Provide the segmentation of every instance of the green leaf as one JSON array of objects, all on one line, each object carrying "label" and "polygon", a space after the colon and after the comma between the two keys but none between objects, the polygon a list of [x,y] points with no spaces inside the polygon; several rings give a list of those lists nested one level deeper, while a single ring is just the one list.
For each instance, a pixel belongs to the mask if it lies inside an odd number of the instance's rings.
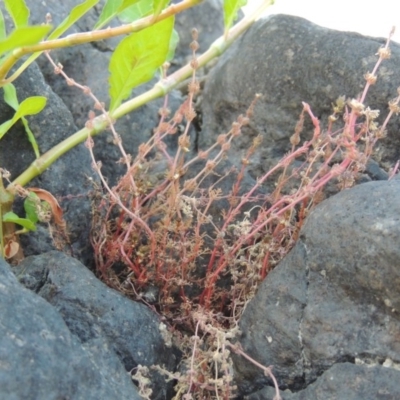
[{"label": "green leaf", "polygon": [[6,37],[6,31],[5,27],[4,18],[2,11],[0,9],[0,40],[4,40]]},{"label": "green leaf", "polygon": [[153,4],[154,12],[153,10],[154,17],[157,17],[168,5],[170,1],[171,0],[153,0]]},{"label": "green leaf", "polygon": [[4,94],[4,101],[11,107],[15,110],[17,110],[19,106],[19,102],[18,101],[15,86],[11,83],[9,83],[3,86]]},{"label": "green leaf", "polygon": [[38,158],[40,157],[40,153],[39,148],[34,135],[29,126],[29,124],[26,118],[22,116],[21,120],[23,124],[28,137],[28,139],[31,144],[35,154],[36,158]]},{"label": "green leaf", "polygon": [[47,100],[46,97],[42,96],[33,96],[24,100],[20,105],[14,117],[14,118],[18,118],[18,119],[28,115],[34,115],[38,113],[43,110],[46,105]]},{"label": "green leaf", "polygon": [[38,113],[43,110],[46,104],[47,100],[44,96],[34,96],[24,100],[18,107],[12,119],[7,121],[0,125],[0,140],[8,130],[21,118],[28,115],[33,115]]},{"label": "green leaf", "polygon": [[240,8],[246,5],[247,4],[247,0],[224,0],[224,17],[225,33],[229,30],[233,23],[237,18],[237,14]]},{"label": "green leaf", "polygon": [[12,119],[11,119],[4,122],[0,125],[0,140],[4,135],[4,134],[8,132],[10,130],[14,123]]},{"label": "green leaf", "polygon": [[26,214],[27,218],[34,223],[36,223],[40,220],[37,214],[37,204],[41,202],[40,201],[39,197],[33,192],[29,192],[29,194],[26,198],[24,202],[24,207]]},{"label": "green leaf", "polygon": [[108,0],[103,8],[99,18],[95,26],[94,25],[94,29],[99,29],[103,26],[105,25],[113,18],[118,14],[120,8],[123,3],[123,0]]},{"label": "green leaf", "polygon": [[45,37],[52,27],[49,25],[44,25],[42,26],[37,26],[21,27],[17,28],[5,39],[0,42],[0,54],[1,54],[19,47],[24,46],[36,44],[38,43]]},{"label": "green leaf", "polygon": [[141,31],[132,34],[121,41],[112,55],[110,61],[109,70],[111,74],[109,79],[110,87],[110,99],[111,97],[110,111],[114,111],[121,103],[125,99],[131,94],[132,89],[148,81],[152,78],[159,67],[165,62],[169,52],[174,23],[174,18],[173,16],[149,27]]},{"label": "green leaf", "polygon": [[21,27],[28,25],[29,15],[30,13],[28,8],[26,5],[24,0],[5,0],[5,6],[13,21],[16,28]]},{"label": "green leaf", "polygon": [[179,42],[179,36],[178,32],[174,29],[173,30],[170,42],[168,54],[166,58],[166,61],[169,61],[173,59],[174,57],[176,48]]},{"label": "green leaf", "polygon": [[67,17],[64,20],[49,36],[48,39],[56,39],[66,31],[77,21],[84,15],[100,1],[98,0],[86,0],[86,1],[74,7]]},{"label": "green leaf", "polygon": [[[131,6],[140,0],[108,0],[103,9],[98,21],[93,29],[99,29],[104,26],[108,23],[115,17]],[[146,0],[146,1],[150,5],[152,1]]]},{"label": "green leaf", "polygon": [[130,23],[149,15],[153,13],[153,5],[151,1],[147,0],[141,0],[136,3],[128,7],[122,11],[118,15],[119,19],[124,23]]},{"label": "green leaf", "polygon": [[[18,100],[15,87],[11,82],[3,86],[4,92],[4,99],[7,104],[15,110],[18,110],[19,106],[20,106]],[[39,148],[33,133],[30,128],[27,119],[23,116],[21,119],[28,137],[28,139],[32,145],[36,158],[39,158],[40,156]],[[3,134],[9,129],[11,128],[12,124],[12,119],[6,122],[5,128],[9,127]]]},{"label": "green leaf", "polygon": [[3,215],[3,222],[10,222],[15,223],[21,226],[30,231],[36,231],[36,224],[32,221],[28,219],[17,217],[19,216],[12,212],[9,212]]}]

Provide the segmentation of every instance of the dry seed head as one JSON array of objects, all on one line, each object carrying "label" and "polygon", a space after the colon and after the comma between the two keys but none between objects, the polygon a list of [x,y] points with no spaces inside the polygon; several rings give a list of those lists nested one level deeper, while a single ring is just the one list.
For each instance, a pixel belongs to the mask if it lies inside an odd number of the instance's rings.
[{"label": "dry seed head", "polygon": [[377,54],[380,58],[385,59],[389,59],[391,56],[391,51],[389,47],[383,47],[379,49]]},{"label": "dry seed head", "polygon": [[156,133],[157,133],[157,130],[160,133],[164,133],[170,130],[171,127],[168,122],[162,122],[157,126],[159,127],[155,128],[153,132]]},{"label": "dry seed head", "polygon": [[400,110],[400,107],[398,105],[398,99],[394,99],[388,102],[390,111],[396,114],[396,115],[399,114]]},{"label": "dry seed head", "polygon": [[97,163],[92,164],[92,166],[95,170],[100,171],[102,167],[102,162],[100,161],[95,162]]},{"label": "dry seed head", "polygon": [[194,40],[190,43],[190,47],[193,52],[196,52],[199,48],[199,43],[195,40]]},{"label": "dry seed head", "polygon": [[227,137],[227,135],[225,134],[220,134],[217,138],[217,143],[222,146],[226,141]]},{"label": "dry seed head", "polygon": [[176,124],[180,124],[182,122],[183,118],[183,114],[180,112],[176,112],[173,118],[173,122]]},{"label": "dry seed head", "polygon": [[338,113],[342,111],[346,103],[346,99],[345,96],[339,96],[337,99],[333,108],[335,113]]},{"label": "dry seed head", "polygon": [[198,154],[199,159],[207,159],[209,155],[207,151],[204,151],[200,150]]},{"label": "dry seed head", "polygon": [[250,121],[248,117],[246,117],[241,114],[241,115],[238,116],[237,121],[241,126],[245,126],[248,125]]},{"label": "dry seed head", "polygon": [[190,142],[189,137],[186,135],[181,135],[178,140],[178,143],[180,147],[181,147],[184,152],[189,152]]},{"label": "dry seed head", "polygon": [[198,30],[195,28],[193,28],[191,32],[192,37],[193,41],[197,41],[198,39]]},{"label": "dry seed head", "polygon": [[209,171],[213,170],[216,166],[217,165],[215,161],[211,160],[208,160],[206,164],[205,169]]},{"label": "dry seed head", "polygon": [[[94,142],[92,137],[90,136],[89,135],[86,141],[85,140],[85,145],[88,149],[92,149],[94,146]],[[86,124],[90,123],[89,122],[88,120]]]},{"label": "dry seed head", "polygon": [[353,100],[349,100],[348,104],[352,110],[359,114],[363,112],[365,107],[362,103],[355,99],[351,99]]},{"label": "dry seed head", "polygon": [[186,120],[190,122],[191,121],[195,118],[197,114],[196,113],[191,106],[190,108],[188,108],[185,112],[185,116]]},{"label": "dry seed head", "polygon": [[196,79],[195,81],[191,81],[188,86],[189,93],[195,94],[199,92],[200,90],[200,85],[198,81]]},{"label": "dry seed head", "polygon": [[90,88],[87,86],[83,86],[83,93],[86,95],[90,95],[92,93]]},{"label": "dry seed head", "polygon": [[85,122],[85,128],[89,129],[89,130],[93,129],[94,126],[92,120],[89,120]]},{"label": "dry seed head", "polygon": [[369,72],[364,75],[365,80],[371,85],[374,85],[375,84],[377,80],[377,76]]},{"label": "dry seed head", "polygon": [[[4,179],[9,180],[11,176],[11,173],[7,170],[3,168],[0,168],[0,173],[2,174],[3,178],[6,178]],[[92,139],[90,135],[88,138]]]},{"label": "dry seed head", "polygon": [[367,107],[363,113],[368,119],[373,120],[379,117],[380,110],[373,110],[369,108],[371,107]]},{"label": "dry seed head", "polygon": [[63,69],[63,65],[60,63],[59,62],[55,68],[54,66],[54,73],[56,74],[60,74]]},{"label": "dry seed head", "polygon": [[387,135],[387,131],[385,130],[380,129],[375,133],[375,137],[378,139],[382,139],[386,137]]},{"label": "dry seed head", "polygon": [[232,136],[235,136],[233,137],[240,135],[241,131],[241,127],[239,122],[233,122],[232,125]]},{"label": "dry seed head", "polygon": [[221,148],[223,152],[227,152],[230,148],[230,144],[231,143],[228,142],[224,143],[221,147]]},{"label": "dry seed head", "polygon": [[113,140],[113,144],[118,146],[122,144],[122,140],[120,135],[117,134],[114,138]]},{"label": "dry seed head", "polygon": [[253,144],[252,145],[253,147],[257,147],[261,144],[263,139],[261,135],[257,135],[253,140]]},{"label": "dry seed head", "polygon": [[102,110],[105,109],[105,103],[103,102],[96,101],[94,105],[94,108],[98,110]]},{"label": "dry seed head", "polygon": [[190,179],[185,181],[183,186],[185,190],[191,191],[192,192],[196,189],[197,185],[197,183],[195,179]]},{"label": "dry seed head", "polygon": [[170,113],[171,115],[171,111],[170,109],[166,107],[163,107],[159,109],[158,114],[162,117],[169,117]]},{"label": "dry seed head", "polygon": [[337,116],[336,118],[333,114],[328,117],[329,122],[336,122],[337,120]]},{"label": "dry seed head", "polygon": [[379,125],[374,121],[369,121],[368,128],[371,132],[375,132],[379,129]]},{"label": "dry seed head", "polygon": [[131,155],[129,154],[128,153],[126,157],[121,157],[117,162],[117,163],[122,164],[127,164],[131,162]]},{"label": "dry seed head", "polygon": [[190,65],[194,70],[198,69],[199,65],[197,58],[193,58],[190,63]]},{"label": "dry seed head", "polygon": [[293,146],[297,146],[299,144],[300,140],[300,135],[297,133],[293,134],[290,138],[290,142]]}]

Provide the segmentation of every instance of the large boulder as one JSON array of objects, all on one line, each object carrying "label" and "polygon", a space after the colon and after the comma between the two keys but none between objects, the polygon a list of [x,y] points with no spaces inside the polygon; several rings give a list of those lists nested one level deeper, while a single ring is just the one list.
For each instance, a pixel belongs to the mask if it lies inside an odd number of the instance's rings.
[{"label": "large boulder", "polygon": [[[63,318],[70,332],[78,338],[83,344],[101,340],[112,354],[117,355],[126,370],[135,372],[135,368],[139,365],[146,366],[158,365],[170,371],[174,370],[177,359],[171,344],[165,342],[162,335],[161,321],[151,310],[142,304],[129,300],[119,293],[109,288],[101,282],[83,265],[78,261],[62,253],[53,251],[39,256],[28,257],[13,270],[20,282],[49,302]],[[168,388],[163,378],[153,373],[152,379],[153,399],[165,399]]]},{"label": "large boulder", "polygon": [[[400,248],[398,244],[400,233],[399,214],[400,180],[365,183],[340,193],[321,203],[307,219],[297,243],[293,249],[261,285],[256,295],[248,305],[240,321],[242,335],[240,342],[247,353],[263,364],[275,366],[273,370],[282,388],[294,390],[304,389],[332,366],[344,362],[382,365],[389,362],[400,363],[400,347],[395,335],[400,329],[399,313],[400,309]],[[242,359],[236,358],[237,379],[245,393],[268,381],[260,371]],[[381,388],[386,387],[383,381],[376,384]],[[355,388],[349,387],[349,393]]]},{"label": "large boulder", "polygon": [[7,263],[0,259],[0,306],[1,312],[0,335],[0,399],[28,400],[41,399],[45,400],[64,399],[88,400],[109,399],[141,399],[128,374],[109,344],[100,340],[87,341],[83,343],[69,329],[59,312],[44,299],[23,287],[17,280]]}]

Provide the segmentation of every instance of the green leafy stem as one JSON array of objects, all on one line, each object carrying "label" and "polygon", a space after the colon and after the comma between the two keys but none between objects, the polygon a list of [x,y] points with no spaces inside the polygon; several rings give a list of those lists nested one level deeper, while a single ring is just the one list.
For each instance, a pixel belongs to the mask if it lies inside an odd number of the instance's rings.
[{"label": "green leafy stem", "polygon": [[[24,186],[34,178],[42,173],[61,156],[82,142],[86,140],[88,136],[95,136],[108,127],[108,120],[103,116],[99,116],[92,121],[91,128],[83,128],[54,147],[37,159],[19,176],[10,185],[18,184]],[[116,120],[147,103],[155,99],[163,96],[175,88],[192,74],[192,67],[188,64],[165,79],[155,84],[153,88],[146,92],[132,99],[125,102],[110,113],[111,120]],[[211,45],[209,49],[197,58],[198,66],[202,67],[216,57],[220,55],[254,22],[256,16],[260,14],[260,8],[251,15],[243,19],[238,23],[225,35],[219,38]],[[272,4],[269,1],[267,5]]]}]

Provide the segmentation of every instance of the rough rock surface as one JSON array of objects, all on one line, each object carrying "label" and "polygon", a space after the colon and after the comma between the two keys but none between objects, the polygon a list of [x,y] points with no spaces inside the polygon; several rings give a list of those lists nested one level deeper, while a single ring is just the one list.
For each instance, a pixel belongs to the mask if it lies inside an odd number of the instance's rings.
[{"label": "rough rock surface", "polygon": [[[59,252],[54,251],[35,257],[28,257],[13,270],[20,282],[49,302],[61,315],[72,334],[79,338],[82,343],[90,343],[96,340],[104,341],[110,352],[117,355],[127,371],[131,371],[140,364],[146,366],[157,365],[164,366],[169,370],[173,370],[177,361],[173,353],[172,347],[167,347],[162,337],[159,327],[160,322],[158,318],[150,309],[143,305],[129,300],[119,293],[109,288],[101,282],[83,265],[78,261]],[[152,381],[155,399],[165,398],[167,387],[164,380],[153,374]]]},{"label": "rough rock surface", "polygon": [[84,344],[69,330],[61,315],[45,300],[20,285],[7,263],[0,259],[0,307],[1,311],[0,334],[0,398],[5,400],[34,399],[52,400],[57,399],[95,400],[102,399],[133,399],[137,400],[141,398],[121,363],[108,344],[97,341],[89,341]]},{"label": "rough rock surface", "polygon": [[[203,100],[203,130],[199,138],[199,147],[203,149],[214,143],[218,135],[229,130],[232,123],[239,114],[244,113],[257,93],[262,93],[262,97],[257,103],[254,114],[247,129],[234,143],[232,148],[238,152],[239,160],[253,138],[259,134],[264,138],[257,157],[252,157],[253,164],[250,169],[255,177],[270,169],[290,148],[289,138],[293,133],[302,108],[302,102],[309,103],[315,115],[320,119],[322,126],[327,123],[327,118],[332,112],[332,105],[340,95],[356,99],[365,85],[364,74],[372,70],[377,60],[376,51],[385,43],[384,39],[370,38],[354,33],[336,31],[320,27],[302,18],[283,15],[274,15],[268,18],[257,21],[221,58],[210,74],[206,82]],[[391,47],[392,56],[390,60],[385,60],[380,69],[376,85],[371,88],[367,100],[367,105],[374,109],[381,109],[381,122],[387,113],[388,101],[397,96],[397,87],[400,83],[400,71],[397,67],[400,61],[400,46],[392,42]],[[399,159],[399,120],[395,118],[388,126],[388,137],[381,144],[380,158],[393,164]]]},{"label": "rough rock surface", "polygon": [[[400,362],[400,347],[397,339],[400,326],[400,271],[399,267],[400,253],[398,243],[400,236],[400,206],[398,200],[400,193],[400,180],[366,183],[340,193],[321,203],[308,218],[295,247],[261,285],[256,296],[248,305],[241,319],[240,324],[243,334],[240,341],[245,351],[265,365],[273,365],[275,374],[282,387],[296,390],[303,389],[336,363],[359,362],[382,364],[386,361]],[[262,374],[241,359],[236,359],[238,380],[245,393],[266,380]]]},{"label": "rough rock surface", "polygon": [[[286,390],[281,393],[282,400],[324,400],[328,399],[365,400],[374,400],[378,399],[393,400],[400,398],[400,389],[398,383],[400,372],[394,369],[381,366],[371,366],[355,365],[350,363],[334,364],[330,369],[323,373],[321,377],[315,382],[302,391],[296,393]],[[251,395],[243,397],[247,400],[273,400],[275,394],[275,390],[269,387],[261,390]]]}]

